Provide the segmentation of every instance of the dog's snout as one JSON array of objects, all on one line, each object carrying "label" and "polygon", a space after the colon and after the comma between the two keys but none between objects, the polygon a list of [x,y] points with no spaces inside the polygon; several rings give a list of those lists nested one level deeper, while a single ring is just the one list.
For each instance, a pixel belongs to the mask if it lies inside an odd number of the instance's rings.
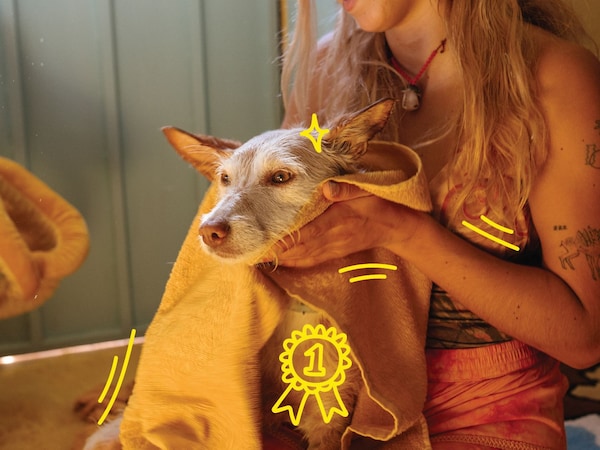
[{"label": "dog's snout", "polygon": [[199,231],[201,236],[204,243],[210,247],[216,247],[222,244],[228,234],[230,229],[229,225],[225,222],[216,222],[214,223],[210,222],[201,225]]}]

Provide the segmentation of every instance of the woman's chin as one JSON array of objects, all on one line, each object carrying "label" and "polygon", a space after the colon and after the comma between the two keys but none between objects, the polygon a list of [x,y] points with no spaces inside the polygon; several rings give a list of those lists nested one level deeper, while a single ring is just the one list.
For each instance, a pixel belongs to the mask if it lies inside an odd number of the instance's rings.
[{"label": "woman's chin", "polygon": [[340,2],[342,5],[345,11],[349,13],[353,10],[356,2],[356,0],[340,0]]}]

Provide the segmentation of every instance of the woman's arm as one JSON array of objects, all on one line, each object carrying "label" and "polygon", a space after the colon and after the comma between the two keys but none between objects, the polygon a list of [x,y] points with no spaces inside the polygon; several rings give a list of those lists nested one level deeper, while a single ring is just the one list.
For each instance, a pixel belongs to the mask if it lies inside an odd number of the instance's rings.
[{"label": "woman's arm", "polygon": [[555,52],[543,59],[540,67],[543,105],[550,131],[549,155],[530,198],[532,217],[542,243],[543,267],[527,267],[502,260],[477,248],[444,228],[429,216],[376,198],[348,185],[339,185],[337,195],[325,188],[325,194],[336,201],[326,212],[302,229],[300,242],[279,254],[280,265],[305,266],[372,247],[385,247],[414,264],[454,299],[502,331],[549,354],[571,366],[583,368],[600,361],[600,167],[600,63],[590,55],[570,46],[568,52]]},{"label": "woman's arm", "polygon": [[411,241],[408,249],[395,248],[424,270],[454,298],[485,320],[510,335],[550,354],[568,364],[579,368],[591,366],[600,360],[600,64],[594,56],[570,43],[551,47],[541,57],[539,71],[540,97],[550,136],[548,159],[537,179],[529,199],[533,223],[541,240],[543,268],[524,267],[505,262],[465,245],[464,241],[429,223],[423,226],[419,238]]},{"label": "woman's arm", "polygon": [[325,195],[336,202],[327,211],[303,228],[294,246],[287,238],[279,247],[290,249],[278,253],[279,264],[286,266],[310,266],[331,259],[373,247],[385,247],[412,263],[457,301],[491,324],[512,336],[537,348],[574,367],[587,367],[600,360],[600,351],[598,343],[600,288],[592,285],[588,295],[589,310],[564,280],[548,269],[524,266],[505,261],[479,249],[446,229],[428,215],[376,198],[350,185],[340,185],[338,195],[331,194],[326,186]]}]

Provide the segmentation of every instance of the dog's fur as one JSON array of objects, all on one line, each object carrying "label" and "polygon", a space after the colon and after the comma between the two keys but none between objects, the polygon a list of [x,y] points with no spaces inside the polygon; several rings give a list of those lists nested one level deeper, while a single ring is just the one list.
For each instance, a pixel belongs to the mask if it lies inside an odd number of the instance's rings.
[{"label": "dog's fur", "polygon": [[[218,183],[218,202],[212,210],[201,217],[199,233],[200,243],[206,252],[221,260],[234,264],[252,265],[271,259],[270,251],[277,242],[291,232],[301,209],[311,197],[320,183],[327,178],[360,170],[360,159],[366,151],[368,142],[383,128],[395,102],[386,98],[353,115],[341,118],[330,125],[330,131],[323,137],[322,150],[319,154],[309,139],[300,135],[302,128],[283,129],[266,132],[251,139],[242,145],[233,141],[192,134],[170,127],[163,129],[168,139],[181,156],[212,182]],[[290,308],[262,350],[261,357],[263,380],[263,428],[275,428],[287,419],[287,414],[274,414],[269,410],[286,388],[281,379],[281,365],[278,357],[282,350],[282,343],[295,330],[301,330],[305,324],[327,324],[324,317],[305,308]],[[310,449],[339,449],[341,435],[349,423],[361,375],[354,364],[346,373],[346,379],[339,389],[342,400],[350,413],[348,417],[335,414],[330,423],[325,424],[317,404],[311,396],[307,402],[298,428],[308,440]],[[120,418],[89,439],[86,449],[111,448],[98,446],[115,438]],[[331,348],[324,356],[323,366],[331,367],[338,358]],[[304,393],[292,390],[287,400],[297,408]]]}]

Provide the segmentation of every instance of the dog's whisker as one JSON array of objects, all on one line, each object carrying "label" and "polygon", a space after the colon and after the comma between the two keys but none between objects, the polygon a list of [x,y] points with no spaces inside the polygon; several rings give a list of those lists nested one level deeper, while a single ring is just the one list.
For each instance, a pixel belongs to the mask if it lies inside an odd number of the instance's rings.
[{"label": "dog's whisker", "polygon": [[287,234],[289,235],[292,241],[292,246],[293,246],[297,245],[300,241],[301,240],[301,236],[300,229],[297,229]]},{"label": "dog's whisker", "polygon": [[[258,258],[259,262],[254,264],[257,268],[263,268],[272,267],[272,271],[276,270],[278,264],[277,255],[271,246],[262,254]],[[277,245],[276,241],[273,245]]]}]

